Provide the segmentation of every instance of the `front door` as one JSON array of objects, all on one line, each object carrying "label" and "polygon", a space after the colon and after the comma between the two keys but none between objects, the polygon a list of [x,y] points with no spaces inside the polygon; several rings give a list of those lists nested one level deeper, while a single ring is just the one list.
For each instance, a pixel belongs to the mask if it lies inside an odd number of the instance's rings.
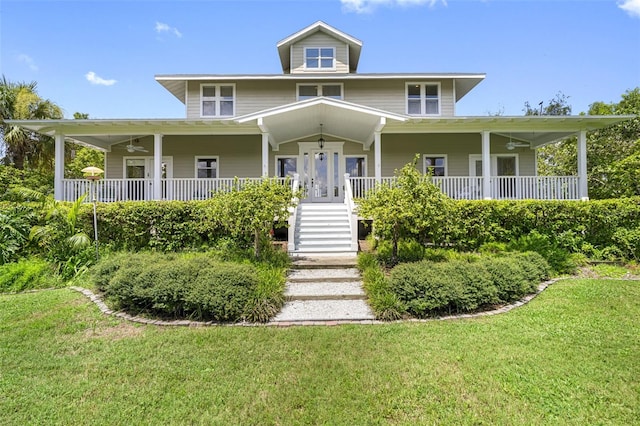
[{"label": "front door", "polygon": [[312,202],[331,202],[333,185],[333,176],[330,158],[330,150],[312,150],[311,155],[311,177],[310,194]]},{"label": "front door", "polygon": [[344,172],[340,164],[342,157],[342,142],[328,142],[323,149],[319,149],[316,143],[301,142],[299,143],[303,169],[300,177],[303,183],[304,189],[303,201],[310,202],[341,202],[343,194],[342,188],[343,180],[341,177]]}]

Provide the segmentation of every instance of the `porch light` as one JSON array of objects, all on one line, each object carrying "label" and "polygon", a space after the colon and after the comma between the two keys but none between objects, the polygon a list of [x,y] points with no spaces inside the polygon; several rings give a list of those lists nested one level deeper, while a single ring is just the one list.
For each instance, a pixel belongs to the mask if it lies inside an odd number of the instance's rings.
[{"label": "porch light", "polygon": [[98,239],[97,216],[96,210],[97,202],[97,190],[96,186],[97,182],[103,176],[101,176],[104,172],[101,168],[90,166],[80,170],[85,176],[86,179],[90,181],[90,192],[92,197],[93,211],[94,239],[96,254],[96,261],[100,260],[99,259]]},{"label": "porch light", "polygon": [[322,127],[323,125],[324,124],[320,123],[320,137],[317,142],[320,149],[322,149],[324,148],[325,140],[323,137]]}]

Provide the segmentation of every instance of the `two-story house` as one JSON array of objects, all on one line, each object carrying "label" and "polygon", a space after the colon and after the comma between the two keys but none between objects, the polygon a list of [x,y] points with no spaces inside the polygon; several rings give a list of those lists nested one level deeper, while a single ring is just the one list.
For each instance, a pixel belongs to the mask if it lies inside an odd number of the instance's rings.
[{"label": "two-story house", "polygon": [[[297,176],[300,187],[305,188],[302,204],[321,203],[343,204],[346,198],[361,197],[378,182],[391,180],[394,172],[419,154],[421,171],[431,173],[444,192],[453,198],[476,199],[588,199],[586,173],[586,132],[618,122],[628,117],[561,116],[488,116],[456,117],[456,103],[485,78],[483,73],[357,73],[362,41],[319,21],[276,43],[283,74],[235,75],[157,75],[156,80],[185,105],[186,118],[165,120],[149,119],[13,121],[22,127],[56,137],[55,198],[70,201],[87,191],[86,181],[64,179],[64,140],[86,144],[106,151],[105,178],[98,185],[99,201],[135,199],[202,199],[229,184],[234,177],[247,178]],[[536,176],[536,148],[569,136],[577,136],[578,176]]]}]

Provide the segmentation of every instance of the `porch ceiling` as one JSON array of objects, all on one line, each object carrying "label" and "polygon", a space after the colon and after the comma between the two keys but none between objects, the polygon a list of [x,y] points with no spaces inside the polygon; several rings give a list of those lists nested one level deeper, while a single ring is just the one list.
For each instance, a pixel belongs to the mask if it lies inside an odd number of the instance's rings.
[{"label": "porch ceiling", "polygon": [[581,131],[588,131],[602,128],[636,117],[632,115],[608,116],[585,116],[525,116],[471,117],[441,117],[413,118],[409,122],[400,124],[391,123],[385,127],[384,133],[479,133],[483,131],[488,131],[494,134],[499,134],[529,143],[533,149],[574,135]]},{"label": "porch ceiling", "polygon": [[237,118],[236,121],[241,124],[254,122],[260,127],[262,131],[269,134],[270,142],[274,147],[280,144],[319,135],[321,123],[323,135],[340,139],[362,143],[368,147],[372,141],[376,130],[380,131],[388,119],[389,121],[402,122],[408,120],[406,116],[390,113],[380,110],[329,98],[320,97],[298,102],[280,107],[267,110]]}]

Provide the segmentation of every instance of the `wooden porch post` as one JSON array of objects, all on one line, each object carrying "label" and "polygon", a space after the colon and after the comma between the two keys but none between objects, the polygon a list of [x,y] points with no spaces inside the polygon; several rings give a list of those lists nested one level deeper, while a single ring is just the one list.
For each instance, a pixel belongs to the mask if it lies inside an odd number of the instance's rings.
[{"label": "wooden porch post", "polygon": [[490,176],[491,172],[490,141],[490,131],[482,131],[482,174],[483,178],[482,182],[483,190],[483,195],[484,199],[492,199],[491,188]]},{"label": "wooden porch post", "polygon": [[375,175],[375,179],[377,183],[381,183],[381,132],[377,131],[374,134],[374,153]]},{"label": "wooden porch post", "polygon": [[64,168],[65,140],[65,135],[56,133],[55,136],[54,161],[54,198],[59,201],[63,201],[63,190]]},{"label": "wooden porch post", "polygon": [[162,144],[163,134],[154,134],[154,166],[153,199],[156,200],[162,200]]},{"label": "wooden porch post", "polygon": [[262,133],[262,177],[268,177],[268,173],[269,169],[268,165],[269,153],[269,133]]},{"label": "wooden porch post", "polygon": [[577,149],[577,157],[578,181],[578,185],[579,195],[581,200],[585,201],[589,200],[588,192],[587,169],[587,154],[586,135],[586,131],[582,130],[578,133]]}]

